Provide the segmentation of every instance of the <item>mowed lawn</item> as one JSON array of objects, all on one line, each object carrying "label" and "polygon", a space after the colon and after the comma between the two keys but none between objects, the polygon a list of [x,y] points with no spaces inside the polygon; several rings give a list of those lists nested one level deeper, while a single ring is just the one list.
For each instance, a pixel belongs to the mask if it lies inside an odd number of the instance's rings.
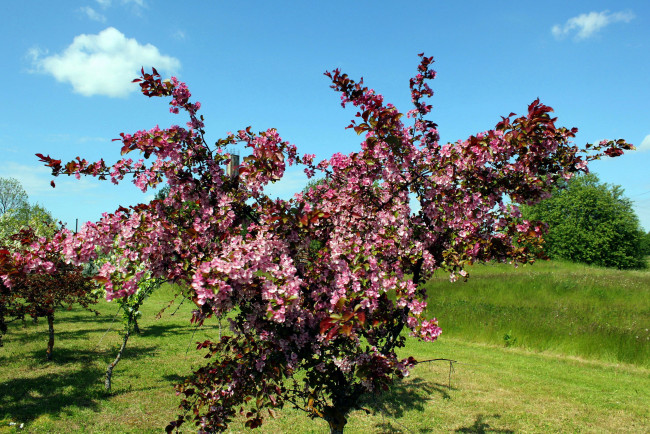
[{"label": "mowed lawn", "polygon": [[[447,358],[456,360],[451,371],[449,362],[419,364],[407,379],[394,385],[386,395],[367,397],[363,408],[350,416],[347,431],[354,433],[385,432],[423,433],[437,432],[650,432],[650,363],[648,359],[650,316],[650,272],[607,270],[557,262],[546,262],[516,269],[505,266],[474,266],[470,281],[450,284],[444,276],[430,282],[431,312],[438,317],[445,333],[436,343],[426,344],[411,340],[405,354],[412,354],[418,359]],[[56,339],[53,362],[46,362],[47,322],[11,324],[0,352],[0,432],[160,432],[177,414],[178,399],[172,386],[203,363],[202,353],[195,350],[195,342],[219,336],[219,326],[214,322],[197,329],[188,322],[191,303],[173,304],[157,319],[156,314],[169,303],[174,289],[165,286],[145,303],[141,324],[142,334],[133,336],[113,376],[113,394],[105,395],[103,388],[104,371],[119,349],[121,324],[115,303],[100,302],[98,317],[79,309],[60,313],[55,321]],[[259,433],[328,433],[325,422],[311,419],[288,407],[266,422]],[[234,422],[231,432],[245,432],[241,423]]]}]

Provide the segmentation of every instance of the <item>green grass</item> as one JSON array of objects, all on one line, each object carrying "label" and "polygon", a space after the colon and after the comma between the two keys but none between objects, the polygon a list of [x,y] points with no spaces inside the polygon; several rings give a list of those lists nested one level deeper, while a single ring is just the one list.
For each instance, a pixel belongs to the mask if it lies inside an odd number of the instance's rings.
[{"label": "green grass", "polygon": [[650,367],[650,271],[622,271],[554,261],[550,262],[543,261],[530,266],[515,268],[508,265],[478,265],[471,267],[469,281],[450,283],[445,275],[435,278],[428,284],[429,302],[429,315],[437,317],[445,335],[469,341],[520,347],[537,351],[546,351],[613,362],[624,362]]},{"label": "green grass", "polygon": [[[453,321],[437,310],[446,333],[433,345],[409,340],[408,353],[420,360],[443,357],[457,360],[450,378],[448,363],[419,364],[408,379],[394,385],[387,395],[368,397],[363,406],[370,412],[356,411],[350,417],[347,433],[385,432],[650,432],[650,370],[645,363],[620,363],[596,353],[591,359],[575,356],[576,350],[567,343],[575,337],[558,335],[545,352],[529,344],[533,341],[518,324],[500,319],[492,321],[510,329],[518,342],[506,348],[501,330],[495,328],[496,338],[483,330],[464,338],[461,331],[470,329],[459,316],[472,314],[473,308],[455,311]],[[203,363],[202,354],[194,349],[194,342],[218,336],[218,327],[213,323],[197,330],[187,321],[192,307],[186,302],[173,317],[176,306],[167,309],[159,320],[154,317],[168,302],[172,291],[166,287],[146,302],[140,323],[143,333],[130,339],[125,356],[114,371],[112,395],[103,392],[103,378],[106,366],[114,357],[120,342],[120,316],[112,321],[118,307],[113,303],[99,303],[100,317],[77,309],[59,314],[55,321],[56,337],[53,362],[46,362],[47,323],[11,324],[4,347],[0,349],[0,432],[19,432],[11,423],[24,424],[26,432],[160,432],[176,416],[178,401],[172,386]],[[583,315],[602,315],[598,310],[610,305],[620,309],[627,303],[630,313],[609,324],[647,319],[647,287],[637,287],[648,275],[635,272],[616,272],[548,262],[510,272],[507,268],[474,267],[472,280],[485,282],[470,292],[472,283],[451,285],[436,281],[432,289],[439,300],[452,300],[452,293],[465,296],[477,305],[511,306],[540,307],[557,303]],[[312,421],[296,410],[286,408],[262,427],[260,433],[328,433],[324,421]],[[513,282],[532,278],[541,289],[544,281],[555,279],[562,287],[555,296],[545,290],[516,290]],[[560,275],[593,282],[570,286]],[[506,289],[488,288],[491,279],[506,284]],[[246,432],[240,423],[234,423],[231,432]],[[598,298],[609,299],[609,303],[594,304]],[[611,286],[614,294],[598,292]],[[493,308],[483,311],[491,315],[497,311]],[[489,315],[476,321],[490,322]],[[609,333],[610,340],[619,335]]]}]

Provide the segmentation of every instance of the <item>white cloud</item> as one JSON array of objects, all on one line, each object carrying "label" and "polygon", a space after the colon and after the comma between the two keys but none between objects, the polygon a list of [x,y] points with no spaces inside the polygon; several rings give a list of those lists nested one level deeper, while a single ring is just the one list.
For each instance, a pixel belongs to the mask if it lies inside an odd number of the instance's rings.
[{"label": "white cloud", "polygon": [[562,39],[572,32],[577,32],[574,39],[580,40],[589,38],[608,25],[617,22],[629,22],[636,16],[630,11],[623,11],[610,14],[608,10],[602,12],[591,12],[574,17],[569,19],[563,26],[559,25],[554,25],[551,30],[552,34],[558,39]]},{"label": "white cloud", "polygon": [[111,0],[96,0],[97,3],[101,6],[105,8],[110,6],[111,4]]},{"label": "white cloud", "polygon": [[90,19],[94,21],[102,22],[106,22],[106,17],[103,15],[99,13],[92,8],[88,6],[80,7],[79,11],[84,14]]},{"label": "white cloud", "polygon": [[180,61],[173,57],[162,55],[157,47],[150,44],[142,45],[134,39],[128,38],[112,26],[95,35],[83,34],[75,37],[72,43],[62,53],[44,57],[44,53],[37,49],[29,50],[28,55],[32,58],[36,71],[52,75],[57,81],[71,83],[74,91],[85,96],[102,95],[113,97],[124,97],[139,88],[131,83],[142,67],[146,69],[153,67],[171,74],[181,68]]},{"label": "white cloud", "polygon": [[638,151],[650,151],[650,134],[646,136],[645,137],[641,143],[637,148]]}]

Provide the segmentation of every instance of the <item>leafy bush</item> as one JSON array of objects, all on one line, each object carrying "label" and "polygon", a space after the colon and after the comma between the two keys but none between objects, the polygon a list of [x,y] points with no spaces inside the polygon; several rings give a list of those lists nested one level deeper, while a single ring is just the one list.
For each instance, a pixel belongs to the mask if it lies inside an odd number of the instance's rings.
[{"label": "leafy bush", "polygon": [[643,235],[641,245],[642,253],[647,256],[650,255],[650,231]]}]

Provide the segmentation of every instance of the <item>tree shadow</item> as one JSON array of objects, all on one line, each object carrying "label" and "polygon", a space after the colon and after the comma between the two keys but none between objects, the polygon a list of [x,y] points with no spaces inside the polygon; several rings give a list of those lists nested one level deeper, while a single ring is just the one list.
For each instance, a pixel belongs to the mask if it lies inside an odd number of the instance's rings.
[{"label": "tree shadow", "polygon": [[185,326],[181,325],[163,324],[153,324],[144,326],[140,325],[141,330],[141,334],[133,334],[136,336],[146,338],[158,338],[171,335],[190,334],[197,330],[195,326],[189,325]]},{"label": "tree shadow", "polygon": [[495,418],[497,419],[501,417],[499,414],[494,414],[490,416],[485,416],[482,414],[478,414],[473,424],[473,425],[456,429],[454,432],[463,433],[474,433],[478,434],[491,433],[514,433],[514,431],[509,429],[501,429],[493,427],[485,420],[488,418]]},{"label": "tree shadow", "polygon": [[413,433],[428,434],[432,432],[432,429],[428,428],[424,428],[418,429],[408,428],[402,425],[395,421],[390,421],[386,420],[381,423],[374,424],[374,431],[384,433]]},{"label": "tree shadow", "polygon": [[[113,349],[105,350],[84,350],[76,348],[67,348],[54,346],[52,360],[48,361],[46,359],[45,343],[42,349],[37,349],[25,355],[30,367],[37,367],[48,364],[59,365],[63,366],[73,363],[89,363],[98,361],[102,361],[106,363],[110,360],[114,359],[119,348],[117,346]],[[157,348],[153,346],[144,347],[135,345],[131,347],[127,346],[122,355],[122,359],[131,359],[154,356],[156,353]]]},{"label": "tree shadow", "polygon": [[28,378],[17,378],[6,381],[1,384],[0,405],[3,415],[14,421],[21,423],[28,423],[41,416],[47,414],[57,418],[63,413],[70,413],[73,408],[88,408],[94,410],[99,410],[99,402],[102,398],[101,379],[104,373],[100,368],[91,364],[85,364],[81,368],[60,373],[47,372],[41,375]]},{"label": "tree shadow", "polygon": [[[83,312],[71,314],[62,312],[60,313],[55,312],[55,328],[57,320],[64,322],[75,323],[90,323],[94,324],[101,323],[109,323],[114,321],[119,323],[119,314],[117,317],[113,314],[103,314],[97,315],[92,312],[88,311],[83,311]],[[39,321],[44,321],[44,319],[40,317]]]},{"label": "tree shadow", "polygon": [[[98,322],[102,322],[111,323],[110,319],[107,321],[99,321],[81,320],[76,318],[68,320],[68,318],[58,321],[55,316],[54,327],[55,340],[82,339],[87,339],[92,334],[104,332],[104,328],[96,326]],[[39,325],[26,323],[25,325],[17,324],[15,329],[10,331],[7,338],[7,342],[17,342],[23,344],[27,344],[42,340],[47,344],[48,334],[47,321],[43,324],[39,321]],[[75,330],[69,330],[65,329],[68,323],[82,323],[84,322],[91,323],[97,327],[92,328],[82,328]],[[118,321],[117,328],[121,328],[121,324]]]},{"label": "tree shadow", "polygon": [[176,385],[182,383],[190,374],[189,372],[188,374],[184,376],[177,374],[171,374],[161,377],[165,380],[170,382],[171,384]]},{"label": "tree shadow", "polygon": [[361,406],[369,409],[374,413],[381,413],[389,417],[396,419],[403,417],[405,412],[414,410],[422,412],[425,410],[425,403],[430,399],[432,395],[437,395],[446,400],[451,398],[449,392],[457,389],[438,383],[432,383],[419,378],[414,378],[407,381],[395,382],[387,392],[380,395],[366,396],[362,399]]},{"label": "tree shadow", "polygon": [[[64,414],[72,414],[74,409],[84,408],[99,412],[100,402],[108,397],[103,387],[106,368],[102,362],[114,358],[116,352],[73,349],[55,347],[53,360],[45,361],[45,351],[36,350],[24,356],[30,361],[30,372],[44,370],[43,374],[26,378],[14,378],[0,383],[0,409],[3,416],[19,423],[28,423],[46,414],[57,418]],[[156,347],[138,347],[126,348],[123,357],[133,359],[151,356],[156,353]],[[111,396],[130,392],[130,389],[112,391]],[[56,372],[51,372],[50,366],[55,366]],[[65,369],[72,366],[75,368]]]},{"label": "tree shadow", "polygon": [[390,389],[384,394],[367,397],[364,403],[372,412],[381,414],[387,418],[374,425],[374,431],[385,433],[411,433],[415,432],[424,433],[432,432],[429,428],[414,429],[413,427],[406,427],[397,420],[403,418],[406,411],[415,411],[424,412],[426,403],[433,396],[438,396],[445,400],[451,399],[450,391],[454,391],[458,389],[439,383],[434,383],[426,381],[421,378],[413,378],[406,381],[395,382]]}]

